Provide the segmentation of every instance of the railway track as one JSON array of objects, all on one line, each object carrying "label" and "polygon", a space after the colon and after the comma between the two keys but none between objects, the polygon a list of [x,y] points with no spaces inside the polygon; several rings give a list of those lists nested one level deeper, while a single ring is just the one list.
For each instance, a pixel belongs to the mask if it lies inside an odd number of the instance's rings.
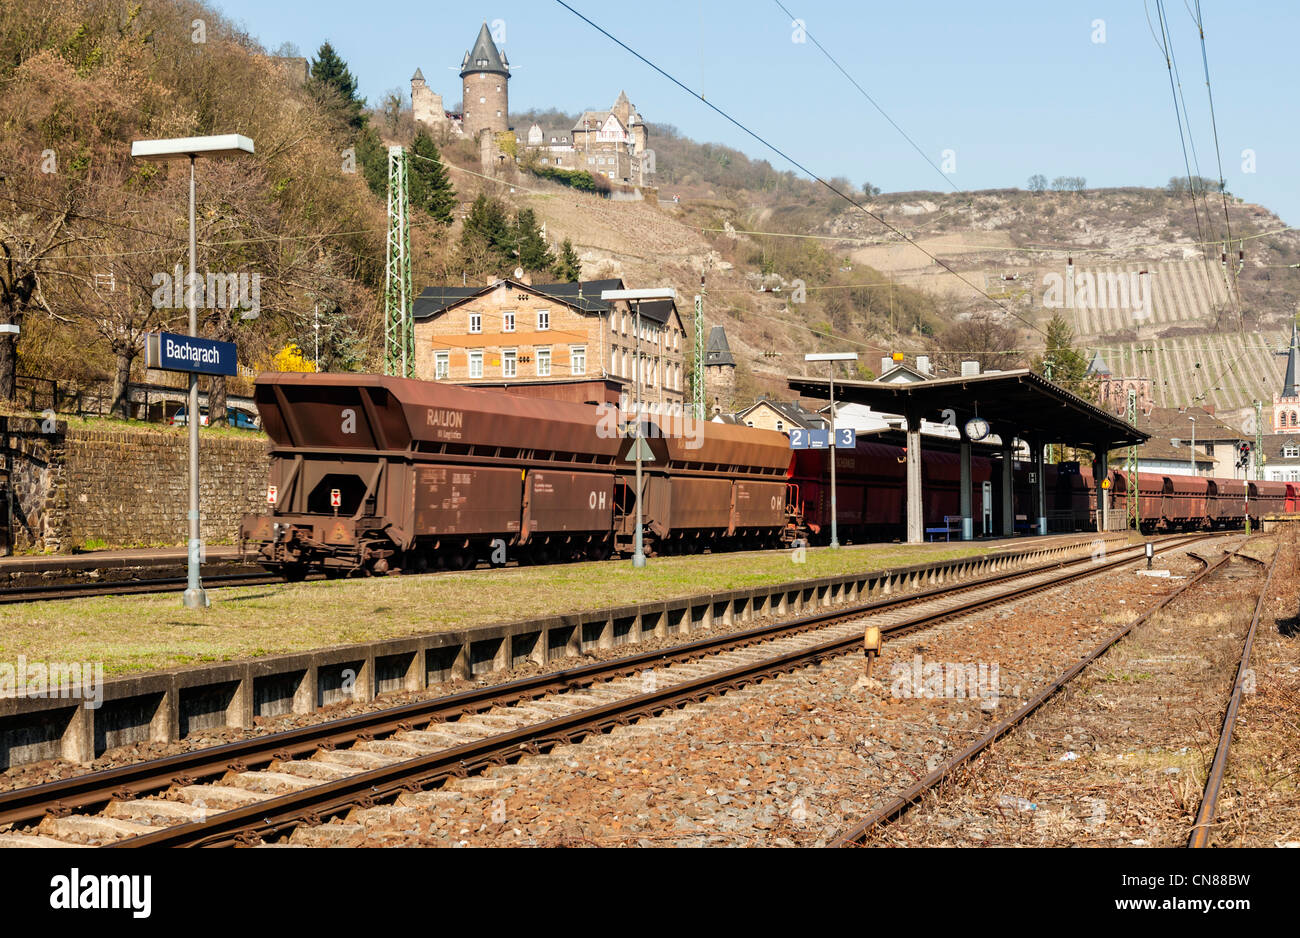
[{"label": "railway track", "polygon": [[[0,589],[0,605],[33,602],[43,602],[81,598],[118,595],[127,596],[169,592],[185,588],[187,580],[186,576],[177,576],[102,583],[73,583]],[[284,582],[282,578],[274,574],[236,573],[230,574],[204,575],[204,587],[215,588],[264,585]]]},{"label": "railway track", "polygon": [[[1256,633],[1281,550],[1280,546],[1267,565],[1267,573],[1256,602],[1250,625],[1243,643],[1243,649],[1228,702],[1214,757],[1209,771],[1200,806],[1187,845],[1191,849],[1208,847],[1217,808],[1218,799],[1228,762],[1229,751],[1245,684]],[[1242,554],[1246,559],[1261,563],[1255,558]]]},{"label": "railway track", "polygon": [[[1130,564],[1144,555],[1141,546],[1118,551],[1101,561],[1091,558],[1000,575],[868,603],[681,645],[186,754],[0,794],[0,823],[37,828],[0,836],[16,847],[85,838],[130,846],[251,844],[339,814],[473,773],[860,648],[865,616],[886,635],[900,635]],[[1162,554],[1214,536],[1201,534],[1170,538],[1156,548]]]},{"label": "railway track", "polygon": [[1189,551],[1189,555],[1204,565],[1201,571],[1138,618],[1114,632],[1088,654],[1055,679],[1022,707],[904,791],[841,834],[828,845],[835,847],[861,846],[887,825],[903,816],[928,793],[934,790],[958,770],[971,762],[998,740],[1020,725],[1121,640],[1237,557],[1269,567],[1269,572],[1261,588],[1219,745],[1189,845],[1201,846],[1197,839],[1206,837],[1213,818],[1215,802],[1226,764],[1227,753],[1253,637],[1277,557],[1269,564],[1241,552],[1240,546],[1211,561]]}]

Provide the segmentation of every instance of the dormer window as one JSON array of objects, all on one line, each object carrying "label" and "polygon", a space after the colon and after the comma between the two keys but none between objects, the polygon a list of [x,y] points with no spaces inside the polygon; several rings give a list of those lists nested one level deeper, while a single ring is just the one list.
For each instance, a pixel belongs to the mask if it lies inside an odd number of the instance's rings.
[{"label": "dormer window", "polygon": [[1294,444],[1286,444],[1283,449],[1283,458],[1300,458],[1300,445]]}]

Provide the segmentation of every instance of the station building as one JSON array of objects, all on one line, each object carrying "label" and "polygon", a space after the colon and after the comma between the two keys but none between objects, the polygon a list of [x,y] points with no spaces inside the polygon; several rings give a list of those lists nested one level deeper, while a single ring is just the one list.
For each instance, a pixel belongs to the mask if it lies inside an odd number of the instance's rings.
[{"label": "station building", "polygon": [[636,305],[625,301],[607,302],[600,298],[604,291],[625,289],[622,279],[533,285],[524,275],[475,287],[428,287],[413,303],[417,378],[495,387],[519,383],[571,382],[577,379],[615,379],[620,385],[620,404],[628,411],[637,398],[635,381],[638,347],[642,365],[640,399],[646,412],[659,413],[683,406],[685,400],[687,335],[675,303],[669,300],[640,302],[640,338],[636,333]]}]

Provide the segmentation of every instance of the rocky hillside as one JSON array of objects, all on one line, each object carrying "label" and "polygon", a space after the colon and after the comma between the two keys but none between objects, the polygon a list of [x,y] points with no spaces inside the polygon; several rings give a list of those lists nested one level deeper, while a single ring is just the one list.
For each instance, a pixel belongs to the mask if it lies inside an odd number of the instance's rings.
[{"label": "rocky hillside", "polygon": [[[1149,188],[1037,194],[1016,190],[967,194],[908,193],[879,197],[870,207],[1008,308],[1040,323],[1059,312],[1071,323],[1083,347],[1100,351],[1115,374],[1155,377],[1158,404],[1178,407],[1196,400],[1232,412],[1259,398],[1267,403],[1281,386],[1284,348],[1300,296],[1300,271],[1288,267],[1300,260],[1300,236],[1264,207],[1227,198],[1233,239],[1225,267],[1219,243],[1197,244],[1224,238],[1223,202],[1215,196],[1199,208],[1203,235],[1199,236],[1190,196]],[[821,227],[825,233],[846,238],[853,258],[931,292],[949,295],[962,313],[989,307],[989,302],[922,253],[860,214],[844,213]],[[1076,286],[1072,297],[1065,286],[1072,270]]]}]

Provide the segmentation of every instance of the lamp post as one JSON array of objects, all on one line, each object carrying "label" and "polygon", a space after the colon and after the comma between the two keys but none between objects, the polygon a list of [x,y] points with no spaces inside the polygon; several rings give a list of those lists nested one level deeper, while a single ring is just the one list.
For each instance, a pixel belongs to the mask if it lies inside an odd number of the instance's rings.
[{"label": "lamp post", "polygon": [[[241,135],[230,135],[133,141],[131,154],[133,158],[159,162],[186,158],[189,163],[189,269],[187,297],[189,337],[198,336],[196,300],[197,282],[195,204],[195,165],[198,157],[219,158],[254,153],[254,141]],[[200,565],[201,551],[199,497],[199,406],[198,375],[192,372],[189,376],[187,419],[189,442],[189,485],[187,587],[182,601],[188,609],[205,608],[211,603],[201,583]]]},{"label": "lamp post", "polygon": [[675,303],[676,293],[671,287],[661,289],[615,290],[602,291],[601,298],[604,302],[626,301],[634,307],[634,328],[635,350],[634,364],[635,426],[633,447],[636,469],[636,511],[633,564],[634,568],[644,568],[646,564],[643,540],[643,453],[641,403],[641,388],[644,372],[640,351],[640,335],[641,329],[640,306],[642,301],[666,300]]},{"label": "lamp post", "polygon": [[836,417],[834,391],[834,362],[858,361],[857,353],[805,354],[805,362],[831,362],[829,386],[830,425],[831,510],[831,527],[832,533],[830,547],[837,549],[840,545],[838,539],[836,481]]},{"label": "lamp post", "polygon": [[1195,456],[1196,436],[1196,417],[1188,417],[1192,424],[1192,432],[1190,452],[1191,466],[1191,473],[1193,477],[1198,475]]}]

